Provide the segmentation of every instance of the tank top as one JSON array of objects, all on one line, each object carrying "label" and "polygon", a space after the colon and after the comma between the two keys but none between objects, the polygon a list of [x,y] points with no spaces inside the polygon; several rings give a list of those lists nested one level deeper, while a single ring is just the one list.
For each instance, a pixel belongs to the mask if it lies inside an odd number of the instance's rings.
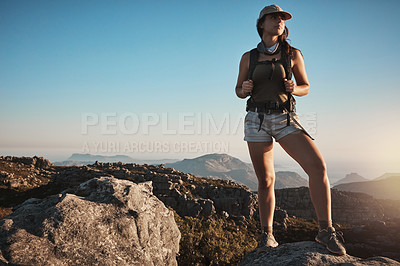
[{"label": "tank top", "polygon": [[259,61],[255,67],[252,78],[253,80],[253,86],[252,97],[254,102],[265,102],[270,101],[277,102],[281,104],[287,101],[287,95],[284,84],[283,79],[286,78],[286,72],[281,59]]}]

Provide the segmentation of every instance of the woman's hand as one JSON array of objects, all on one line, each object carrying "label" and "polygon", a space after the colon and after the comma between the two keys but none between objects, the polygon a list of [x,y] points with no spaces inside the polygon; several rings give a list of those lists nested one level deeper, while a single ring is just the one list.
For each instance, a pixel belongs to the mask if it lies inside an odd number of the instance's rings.
[{"label": "woman's hand", "polygon": [[290,80],[284,79],[284,83],[286,92],[293,93],[294,91],[295,85],[293,80]]},{"label": "woman's hand", "polygon": [[247,80],[242,83],[242,91],[244,95],[249,96],[253,89],[253,81],[251,80]]}]

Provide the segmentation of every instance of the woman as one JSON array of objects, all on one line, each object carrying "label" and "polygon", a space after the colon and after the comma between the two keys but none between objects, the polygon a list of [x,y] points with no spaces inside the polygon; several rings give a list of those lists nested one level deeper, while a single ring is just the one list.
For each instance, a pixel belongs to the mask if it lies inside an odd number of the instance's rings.
[{"label": "woman", "polygon": [[[328,250],[336,254],[344,255],[346,253],[341,232],[336,232],[332,225],[331,214],[331,203],[330,186],[324,160],[313,141],[312,137],[305,131],[298,121],[298,117],[295,112],[293,95],[304,96],[308,94],[310,87],[305,68],[303,57],[300,51],[287,43],[288,30],[285,26],[285,20],[292,18],[291,14],[284,11],[277,4],[264,7],[260,13],[257,23],[257,30],[261,38],[257,48],[243,54],[240,63],[238,79],[235,92],[240,99],[250,96],[247,102],[247,113],[245,119],[245,137],[254,169],[258,179],[258,195],[260,219],[262,231],[258,248],[262,249],[279,246],[273,235],[272,227],[275,204],[275,197],[274,190],[275,174],[273,160],[273,137],[288,154],[299,163],[309,177],[309,186],[310,194],[317,216],[319,224],[319,233],[314,240],[326,246]],[[290,79],[293,73],[296,83]]]}]

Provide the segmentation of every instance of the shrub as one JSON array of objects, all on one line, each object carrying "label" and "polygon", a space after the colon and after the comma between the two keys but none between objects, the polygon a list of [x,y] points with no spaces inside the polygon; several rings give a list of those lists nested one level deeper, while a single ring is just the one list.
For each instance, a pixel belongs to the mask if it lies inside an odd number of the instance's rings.
[{"label": "shrub", "polygon": [[181,217],[174,212],[176,222],[181,232],[180,249],[180,253],[178,260],[178,265],[233,265],[239,263],[245,255],[256,247],[257,243],[252,233],[241,226],[236,225],[233,220],[215,215],[213,217],[205,218]]}]

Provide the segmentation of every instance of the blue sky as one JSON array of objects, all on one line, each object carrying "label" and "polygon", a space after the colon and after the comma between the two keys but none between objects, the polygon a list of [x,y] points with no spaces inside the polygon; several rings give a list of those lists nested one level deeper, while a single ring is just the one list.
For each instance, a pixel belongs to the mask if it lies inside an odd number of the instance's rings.
[{"label": "blue sky", "polygon": [[[168,142],[223,143],[229,146],[227,153],[249,162],[247,147],[243,139],[243,126],[240,120],[245,114],[245,100],[237,98],[234,92],[241,55],[256,46],[259,40],[255,25],[260,10],[270,2],[262,1],[17,1],[1,0],[0,8],[0,155],[39,155],[54,160],[66,159],[72,152],[82,152],[89,146],[89,153],[106,154],[124,154],[121,150],[94,150],[95,143],[143,143]],[[311,85],[310,93],[304,97],[297,97],[297,109],[301,120],[312,116],[311,129],[333,175],[340,176],[347,172],[356,171],[371,179],[384,172],[399,172],[400,144],[398,66],[400,55],[397,49],[400,37],[397,16],[400,10],[399,1],[275,1],[280,6],[294,15],[288,22],[291,44],[302,51]],[[156,152],[148,148],[140,152],[126,154],[135,158],[189,158],[220,151],[212,148],[190,152],[183,150]],[[118,121],[122,117],[137,117],[143,127],[148,113],[159,119],[159,123],[151,127],[149,133],[124,134]],[[223,132],[205,133],[202,119],[209,114],[218,124],[226,113],[230,115],[231,128]],[[276,144],[276,160],[280,165],[297,166]],[[82,134],[83,120],[88,115],[99,117],[97,125],[90,126],[87,134]],[[115,121],[116,133],[104,134],[104,117],[111,114],[109,121]],[[183,132],[180,117],[184,113],[190,113],[186,128],[193,129],[198,133]],[[176,134],[166,134],[163,128],[176,129]],[[167,120],[161,118],[161,113],[167,113]]]}]

